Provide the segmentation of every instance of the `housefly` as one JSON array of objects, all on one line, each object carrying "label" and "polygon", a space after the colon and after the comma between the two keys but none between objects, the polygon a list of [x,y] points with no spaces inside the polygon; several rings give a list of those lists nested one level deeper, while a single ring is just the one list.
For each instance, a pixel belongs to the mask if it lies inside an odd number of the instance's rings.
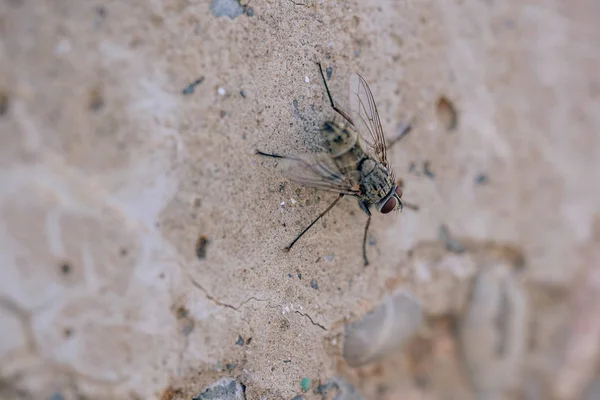
[{"label": "housefly", "polygon": [[[327,190],[338,193],[338,197],[301,232],[285,249],[289,250],[311,227],[338,203],[341,198],[347,195],[356,197],[360,207],[368,216],[364,231],[362,247],[364,265],[368,265],[366,250],[367,235],[372,215],[370,210],[373,205],[380,213],[387,214],[393,211],[401,211],[403,207],[401,184],[396,183],[386,155],[386,141],[372,92],[363,77],[354,73],[349,80],[350,115],[335,105],[329,89],[320,63],[317,64],[332,108],[342,117],[342,121],[330,120],[325,122],[321,128],[325,151],[300,157],[293,157],[264,152],[257,150],[257,154],[280,160],[286,176],[301,186]],[[400,138],[411,129],[409,124],[399,136]],[[417,207],[405,204],[411,208]]]}]

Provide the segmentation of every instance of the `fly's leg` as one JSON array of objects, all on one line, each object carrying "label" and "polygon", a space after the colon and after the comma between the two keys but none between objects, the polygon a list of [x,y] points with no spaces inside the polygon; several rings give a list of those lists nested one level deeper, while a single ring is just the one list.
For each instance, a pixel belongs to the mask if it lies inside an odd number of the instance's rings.
[{"label": "fly's leg", "polygon": [[414,211],[418,211],[419,210],[419,206],[415,204],[405,202],[403,199],[402,202],[403,206],[408,208]]},{"label": "fly's leg", "polygon": [[[402,201],[401,202],[403,207],[406,207],[414,211],[418,211],[419,210],[419,206],[415,204],[409,203],[408,203],[402,199]],[[404,183],[402,179],[398,179],[396,183],[398,187],[402,188],[404,187]]]},{"label": "fly's leg", "polygon": [[403,138],[412,130],[413,120],[411,119],[410,123],[406,123],[402,130],[398,133],[398,135],[387,142],[386,146],[388,150],[392,148],[391,147],[397,143]]},{"label": "fly's leg", "polygon": [[333,100],[329,89],[324,76],[321,64],[317,63],[319,67],[320,73],[331,105],[334,110],[338,113],[352,125],[354,125],[352,120],[348,114],[339,108],[335,105]]},{"label": "fly's leg", "polygon": [[287,157],[278,154],[270,153],[266,153],[259,150],[256,150],[256,154],[268,157],[275,158],[285,158]]},{"label": "fly's leg", "polygon": [[[328,212],[334,207],[345,194],[341,192],[338,197],[328,206],[326,210],[319,214],[317,218],[310,223],[290,244],[283,249],[288,252],[293,246],[312,226]],[[278,154],[272,153],[266,153],[256,149],[256,154],[268,157],[274,158],[278,158],[282,159],[287,157]]]},{"label": "fly's leg", "polygon": [[366,225],[365,226],[362,249],[363,253],[364,265],[365,267],[369,265],[369,263],[367,257],[366,250],[367,234],[371,219],[371,214],[369,213]]},{"label": "fly's leg", "polygon": [[324,211],[303,230],[285,249],[285,251],[289,251],[292,247],[310,228],[320,219],[335,206],[344,195],[343,193],[340,193],[338,197],[334,200],[332,204],[328,206],[328,208]]}]

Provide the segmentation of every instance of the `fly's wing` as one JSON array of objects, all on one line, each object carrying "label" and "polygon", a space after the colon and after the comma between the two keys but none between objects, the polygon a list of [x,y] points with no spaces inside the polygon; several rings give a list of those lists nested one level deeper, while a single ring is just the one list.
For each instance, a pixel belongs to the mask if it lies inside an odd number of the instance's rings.
[{"label": "fly's wing", "polygon": [[387,167],[386,145],[385,138],[375,102],[371,90],[363,77],[355,73],[351,77],[349,83],[349,97],[352,121],[359,134],[362,142],[366,146],[365,150],[369,152],[373,157]]},{"label": "fly's wing", "polygon": [[293,181],[302,186],[326,190],[356,196],[360,195],[356,179],[349,176],[342,174],[339,169],[333,161],[327,154],[320,153],[297,157],[283,157],[280,162],[284,175]]}]

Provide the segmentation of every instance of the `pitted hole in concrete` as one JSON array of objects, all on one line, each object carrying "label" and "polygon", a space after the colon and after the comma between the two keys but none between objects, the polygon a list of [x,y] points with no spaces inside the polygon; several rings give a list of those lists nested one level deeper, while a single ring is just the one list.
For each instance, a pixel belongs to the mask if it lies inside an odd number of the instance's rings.
[{"label": "pitted hole in concrete", "polygon": [[104,99],[102,87],[98,85],[91,88],[88,93],[88,110],[96,112],[103,108],[104,104],[105,104]]},{"label": "pitted hole in concrete", "polygon": [[195,248],[198,259],[203,260],[206,258],[207,248],[209,241],[208,237],[205,235],[200,235],[196,242],[196,244]]},{"label": "pitted hole in concrete", "polygon": [[66,327],[64,328],[63,329],[63,335],[65,339],[68,339],[72,337],[74,333],[74,330],[70,327]]},{"label": "pitted hole in concrete", "polygon": [[73,269],[70,263],[66,261],[65,261],[61,263],[59,267],[62,274],[66,276],[72,273]]},{"label": "pitted hole in concrete", "polygon": [[0,116],[3,116],[7,114],[9,109],[9,105],[10,101],[9,100],[9,96],[8,92],[2,89],[0,89]]},{"label": "pitted hole in concrete", "polygon": [[441,124],[449,131],[455,130],[458,126],[459,119],[457,110],[453,103],[447,97],[442,95],[438,100],[436,106],[436,114]]}]

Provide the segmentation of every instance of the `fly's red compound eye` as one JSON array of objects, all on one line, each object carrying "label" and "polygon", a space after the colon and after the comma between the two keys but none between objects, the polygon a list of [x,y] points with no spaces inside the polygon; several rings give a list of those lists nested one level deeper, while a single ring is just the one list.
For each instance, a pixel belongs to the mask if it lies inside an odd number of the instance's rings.
[{"label": "fly's red compound eye", "polygon": [[395,209],[397,205],[397,201],[395,197],[390,197],[386,202],[383,207],[382,207],[380,212],[384,214],[386,214],[394,210]]},{"label": "fly's red compound eye", "polygon": [[398,198],[402,198],[403,192],[402,188],[399,186],[397,186],[395,190],[396,194],[397,194]]}]

